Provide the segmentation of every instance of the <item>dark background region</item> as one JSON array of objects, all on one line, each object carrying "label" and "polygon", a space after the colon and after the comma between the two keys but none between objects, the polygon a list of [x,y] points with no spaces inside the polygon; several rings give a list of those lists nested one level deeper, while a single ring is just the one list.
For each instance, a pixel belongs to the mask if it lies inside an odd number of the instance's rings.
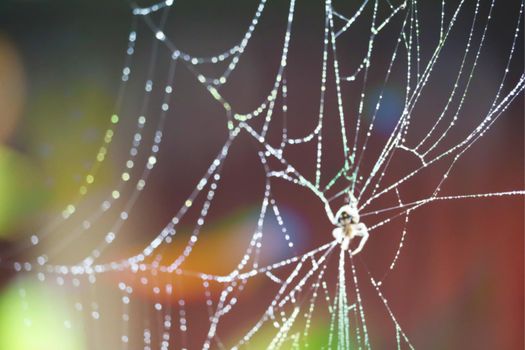
[{"label": "dark background region", "polygon": [[[6,249],[50,220],[75,194],[94,159],[116,101],[127,38],[132,20],[128,1],[12,1],[0,2],[0,192],[0,237]],[[417,210],[410,218],[407,239],[396,270],[387,278],[383,289],[397,318],[417,349],[519,349],[523,344],[524,279],[523,202],[522,196],[473,200],[438,202]],[[156,234],[178,210],[226,138],[224,112],[182,65],[176,74],[174,106],[169,115],[158,167],[154,172],[147,188],[124,228],[130,238],[108,254],[107,259],[136,250]],[[505,191],[523,189],[523,96],[518,98],[484,137],[471,148],[457,164],[441,193],[447,195]],[[244,134],[233,145],[209,220],[210,226],[204,241],[214,235],[232,244],[221,251],[215,247],[202,248],[214,258],[237,253],[247,241],[264,192],[264,174],[257,155],[259,146]],[[240,40],[256,7],[256,1],[191,1],[178,1],[171,11],[166,34],[188,53],[205,56],[227,48]],[[323,3],[319,1],[298,1],[289,59],[290,132],[299,136],[315,125],[318,108],[318,94],[323,17]],[[273,84],[285,27],[288,2],[269,0],[263,20],[224,93],[239,111],[249,111],[261,101]],[[458,129],[450,138],[454,141],[486,113],[504,69],[519,8],[519,1],[497,1],[493,18]],[[308,191],[277,181],[273,189],[296,244],[295,252],[280,248],[285,242],[275,238],[275,254],[267,257],[269,261],[303,252],[329,240],[331,228],[321,205]],[[465,35],[454,32],[443,64],[436,65],[441,78],[433,80],[414,117],[413,138],[429,130],[425,120],[435,120],[451,85],[450,76],[456,72],[465,47]],[[118,178],[142,96],[138,82],[131,82],[123,107],[124,122],[94,195],[84,204],[89,211]],[[358,262],[378,276],[386,269],[400,238],[400,226],[395,222],[374,233]],[[327,96],[327,170],[341,167],[334,91]],[[435,44],[439,7],[421,3],[423,62]],[[369,40],[366,32],[356,31],[339,50],[342,69],[356,64],[355,52],[362,52]],[[144,76],[152,42],[150,30],[139,20],[139,40],[133,64],[138,76]],[[435,182],[432,171],[404,186],[402,193],[413,199],[426,198]],[[291,161],[311,176],[315,152],[313,147],[290,152]],[[523,40],[520,36],[509,81],[514,83],[523,71]],[[161,47],[154,81],[164,81],[169,52]],[[380,87],[381,68],[385,68],[387,58],[377,57],[370,80]],[[355,106],[352,101],[360,89],[344,89],[350,121]],[[391,83],[393,111],[402,85]],[[376,330],[382,338],[393,339],[395,328]],[[68,260],[83,252],[80,246],[58,258]],[[468,31],[471,16],[459,19],[458,27]],[[15,277],[2,273],[2,283],[7,290]],[[338,4],[349,12],[357,7],[355,0]],[[371,145],[371,153],[386,139],[380,135]],[[386,40],[377,45],[388,53],[390,40]],[[489,2],[482,1],[481,15],[485,14]],[[241,230],[243,235],[228,235],[228,231]],[[189,213],[188,228],[197,213]],[[246,317],[258,310],[245,308]],[[277,127],[270,135],[278,135],[282,128]],[[228,334],[237,334],[233,323]],[[373,320],[376,316],[374,306],[370,306]],[[473,0],[464,5],[473,9]],[[403,163],[394,169],[403,172]]]}]

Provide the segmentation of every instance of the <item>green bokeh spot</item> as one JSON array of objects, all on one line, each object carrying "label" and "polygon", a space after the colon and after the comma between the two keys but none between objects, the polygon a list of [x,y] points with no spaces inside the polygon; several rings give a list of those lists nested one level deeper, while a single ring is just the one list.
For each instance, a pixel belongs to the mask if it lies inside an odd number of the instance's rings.
[{"label": "green bokeh spot", "polygon": [[[19,350],[84,350],[83,334],[78,328],[66,329],[63,322],[68,319],[67,304],[49,289],[45,288],[44,285],[24,282],[14,283],[0,294],[0,349]],[[20,288],[24,288],[26,294],[25,299],[28,305],[26,309],[22,308],[24,300],[20,295]],[[31,326],[27,326],[27,319],[31,322]]]}]

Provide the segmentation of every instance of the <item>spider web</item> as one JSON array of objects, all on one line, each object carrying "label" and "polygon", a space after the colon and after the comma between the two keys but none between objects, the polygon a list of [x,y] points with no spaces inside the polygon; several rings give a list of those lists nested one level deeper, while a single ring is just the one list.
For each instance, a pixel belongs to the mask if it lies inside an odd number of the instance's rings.
[{"label": "spider web", "polygon": [[[227,89],[263,17],[268,0],[261,0],[241,40],[229,49],[212,56],[198,57],[180,49],[168,30],[171,12],[178,10],[175,2],[169,0],[146,7],[131,5],[132,21],[116,108],[94,162],[78,192],[78,198],[66,206],[58,218],[2,256],[2,266],[46,284],[56,284],[70,304],[71,317],[63,322],[66,329],[86,329],[92,348],[151,349],[196,348],[339,349],[384,347],[402,349],[416,348],[384,293],[382,284],[395,269],[407,239],[410,218],[418,209],[434,202],[523,195],[523,190],[481,193],[442,194],[442,189],[467,151],[488,132],[525,88],[525,75],[513,71],[522,31],[523,2],[514,2],[513,30],[503,66],[498,68],[499,85],[484,87],[492,92],[486,106],[468,108],[468,102],[475,99],[477,77],[482,75],[479,63],[498,9],[496,1],[443,1],[438,5],[437,25],[433,26],[418,1],[365,0],[353,7],[326,0],[322,15],[321,64],[318,73],[320,82],[313,126],[302,120],[290,95],[295,90],[289,66],[298,3],[290,0],[285,25],[280,37],[280,55],[272,86],[257,107],[243,113]],[[108,260],[106,252],[127,235],[124,226],[160,162],[163,139],[171,137],[166,118],[177,118],[177,106],[173,103],[179,71],[188,71],[222,111],[225,138],[200,178],[194,178],[192,190],[166,225],[136,254]],[[202,234],[221,184],[226,163],[242,138],[251,140],[265,179],[253,186],[264,188],[256,222],[238,261],[228,273],[218,274],[187,267],[202,241],[213,238]],[[288,225],[281,206],[280,185],[309,194],[320,215],[331,219],[352,193],[357,199],[361,218],[372,236],[394,230],[401,233],[383,271],[372,271],[363,257],[341,249],[328,230],[321,244],[305,250],[297,247],[300,234]],[[129,149],[118,180],[93,210],[84,208],[99,171],[106,161],[115,135],[125,127],[132,128]],[[134,121],[124,109],[129,94],[128,86],[138,65],[146,67],[144,77],[136,78],[143,86]],[[56,256],[91,235],[86,255],[72,263],[60,263]],[[268,261],[265,251],[274,249],[275,242],[265,237],[275,229],[282,235],[280,243],[288,249],[284,260]],[[252,311],[258,314],[247,317],[244,296],[254,285],[266,287]],[[400,109],[385,116],[392,84],[403,87]],[[371,295],[388,331],[378,331],[370,326]],[[147,63],[136,61],[137,42],[153,38]],[[366,38],[365,45],[347,58],[344,48],[353,36]],[[451,64],[452,43],[461,43],[460,56]],[[431,87],[441,79],[448,84],[437,97]],[[23,286],[19,289],[24,312],[31,308]],[[140,288],[149,290],[154,296],[148,303],[140,298]],[[438,112],[427,113],[425,105],[435,98]],[[409,190],[421,178],[427,178],[425,189]],[[120,276],[110,279],[112,293],[106,294],[108,276]],[[108,324],[115,332],[108,337],[103,330]],[[454,66],[448,76],[442,76],[446,65]],[[203,297],[201,303],[192,302],[194,293]],[[167,62],[167,69],[158,70],[161,60]],[[384,241],[395,239],[385,233]],[[97,226],[104,234],[95,234]]]}]

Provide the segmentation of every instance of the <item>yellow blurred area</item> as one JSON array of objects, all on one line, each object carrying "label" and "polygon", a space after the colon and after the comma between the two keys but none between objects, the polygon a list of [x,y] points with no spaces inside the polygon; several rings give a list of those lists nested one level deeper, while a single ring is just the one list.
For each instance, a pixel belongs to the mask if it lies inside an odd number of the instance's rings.
[{"label": "yellow blurred area", "polygon": [[47,196],[42,178],[42,170],[37,167],[29,158],[9,148],[0,146],[0,237],[4,237],[14,230],[20,229],[29,224],[33,215],[36,215],[44,203]]},{"label": "yellow blurred area", "polygon": [[0,144],[6,141],[12,133],[22,112],[24,104],[26,92],[26,86],[24,69],[19,56],[14,46],[4,35],[0,34]]},{"label": "yellow blurred area", "polygon": [[[109,123],[108,117],[111,113],[112,99],[103,86],[95,80],[84,76],[77,76],[72,79],[65,79],[58,81],[51,81],[42,88],[35,92],[24,128],[20,135],[24,143],[28,145],[29,151],[40,159],[46,178],[46,183],[52,186],[53,200],[51,204],[56,205],[55,209],[61,209],[63,205],[75,200],[79,194],[79,189],[86,179],[87,174],[94,174],[93,168],[101,164],[96,157],[99,149],[104,139]],[[94,186],[105,184],[112,169],[106,162],[104,165],[103,172],[99,172],[94,180]]]},{"label": "yellow blurred area", "polygon": [[64,299],[49,287],[26,280],[19,280],[11,283],[9,287],[2,291],[0,298],[0,349],[19,350],[81,350],[85,349],[82,330],[77,327],[67,328],[72,326],[67,304]]},{"label": "yellow blurred area", "polygon": [[[51,76],[46,84],[32,86],[30,96],[26,96],[26,78],[23,62],[16,48],[8,37],[0,33],[0,238],[15,239],[18,232],[30,231],[37,215],[44,219],[43,212],[44,206],[54,213],[59,212],[65,204],[75,201],[81,191],[80,188],[87,174],[95,173],[92,168],[100,164],[96,159],[97,152],[104,139],[108,125],[108,118],[113,102],[104,85],[98,80],[88,75],[70,76],[66,74],[58,80]],[[104,185],[112,169],[105,166],[102,172],[97,172],[95,186]],[[7,145],[23,145],[23,151],[18,151]]]}]

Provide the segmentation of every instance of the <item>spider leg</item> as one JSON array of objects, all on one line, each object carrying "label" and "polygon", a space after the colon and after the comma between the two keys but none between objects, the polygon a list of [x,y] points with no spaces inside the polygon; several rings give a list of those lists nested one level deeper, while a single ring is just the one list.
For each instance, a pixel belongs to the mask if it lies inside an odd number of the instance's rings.
[{"label": "spider leg", "polygon": [[359,236],[362,238],[361,239],[357,248],[350,253],[353,255],[355,255],[361,252],[365,245],[369,237],[368,229],[367,229],[365,225],[361,223],[358,227],[358,230],[356,230],[355,236]]}]

